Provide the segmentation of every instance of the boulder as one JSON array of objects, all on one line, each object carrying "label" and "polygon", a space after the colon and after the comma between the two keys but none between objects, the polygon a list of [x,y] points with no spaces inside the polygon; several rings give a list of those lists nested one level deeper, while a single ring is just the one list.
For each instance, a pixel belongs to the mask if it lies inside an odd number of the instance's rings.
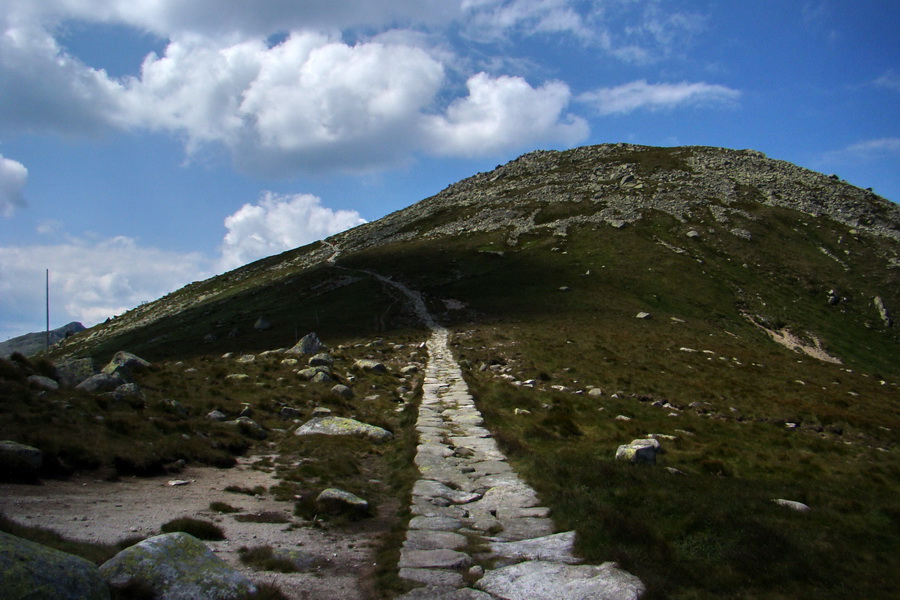
[{"label": "boulder", "polygon": [[32,375],[27,378],[29,386],[40,389],[54,391],[59,389],[59,384],[55,380],[45,376],[37,375]]},{"label": "boulder", "polygon": [[330,354],[326,353],[319,353],[309,358],[308,365],[311,367],[324,366],[328,367],[332,367],[334,363],[334,359]]},{"label": "boulder", "polygon": [[352,368],[356,370],[369,371],[377,373],[383,373],[387,372],[387,369],[383,363],[370,359],[359,359],[354,364]]},{"label": "boulder", "polygon": [[58,379],[61,385],[68,387],[75,387],[78,383],[83,381],[94,374],[93,361],[89,358],[83,358],[81,359],[72,359],[56,364],[56,370]]},{"label": "boulder", "polygon": [[351,388],[342,384],[338,384],[332,387],[331,392],[334,394],[347,399],[353,398],[354,394]]},{"label": "boulder", "polygon": [[[309,380],[310,381],[315,379],[315,377],[321,373],[329,378],[324,381],[330,381],[331,369],[326,366],[317,366],[315,367],[307,367],[298,371],[297,374],[301,379]],[[322,377],[318,380],[321,381]]]},{"label": "boulder", "polygon": [[238,427],[243,434],[258,440],[263,440],[267,438],[267,433],[264,428],[255,421],[250,418],[245,416],[242,416],[233,421],[228,421],[227,423]]},{"label": "boulder", "polygon": [[615,455],[616,460],[624,460],[634,464],[643,464],[654,465],[656,462],[656,455],[662,450],[659,441],[655,439],[637,439],[628,444],[619,446]]},{"label": "boulder", "polygon": [[326,348],[314,332],[305,336],[291,348],[286,352],[290,354],[315,354]]},{"label": "boulder", "polygon": [[76,390],[92,393],[100,393],[113,391],[118,387],[126,382],[121,373],[117,372],[115,374],[101,373],[90,376],[75,387]]},{"label": "boulder", "polygon": [[124,377],[130,377],[133,373],[137,373],[147,369],[150,365],[149,362],[131,353],[124,351],[119,351],[113,357],[109,363],[102,369],[102,373],[114,374],[119,373]]},{"label": "boulder", "polygon": [[323,370],[318,370],[313,377],[309,380],[314,383],[328,383],[332,381],[331,375],[327,372]]},{"label": "boulder", "polygon": [[348,418],[329,416],[315,417],[298,428],[294,434],[299,436],[320,434],[325,435],[349,435],[368,438],[376,442],[383,442],[392,438],[393,434],[385,429]]},{"label": "boulder", "polygon": [[256,591],[255,584],[211,552],[202,541],[186,533],[177,532],[149,538],[119,553],[100,567],[100,572],[112,589],[121,589],[136,581],[142,581],[152,589],[157,600],[193,600],[199,598],[213,600],[233,600]]},{"label": "boulder", "polygon": [[215,421],[219,422],[223,422],[227,420],[227,416],[222,412],[218,410],[211,410],[206,416],[206,418]]},{"label": "boulder", "polygon": [[260,316],[256,321],[254,325],[254,330],[258,332],[265,331],[271,328],[271,323],[264,317]]},{"label": "boulder", "polygon": [[43,463],[43,454],[39,449],[23,444],[12,441],[0,441],[0,480],[28,480],[37,478]]},{"label": "boulder", "polygon": [[290,420],[295,419],[300,417],[301,413],[298,409],[286,406],[283,406],[279,413],[279,417],[283,420]]},{"label": "boulder", "polygon": [[584,565],[571,565],[542,561],[529,561],[494,570],[489,570],[474,586],[503,600],[557,600],[562,598],[602,600],[639,600],[646,589],[638,578],[618,568],[617,564],[608,562],[600,566]]},{"label": "boulder", "polygon": [[369,503],[365,500],[349,492],[334,488],[327,488],[320,493],[316,499],[316,505],[321,512],[334,515],[341,514],[349,514],[357,516],[362,516],[368,513]]},{"label": "boulder", "polygon": [[85,559],[62,552],[5,533],[0,531],[0,569],[2,584],[2,598],[9,600],[109,600],[110,594],[107,585],[96,566]]}]

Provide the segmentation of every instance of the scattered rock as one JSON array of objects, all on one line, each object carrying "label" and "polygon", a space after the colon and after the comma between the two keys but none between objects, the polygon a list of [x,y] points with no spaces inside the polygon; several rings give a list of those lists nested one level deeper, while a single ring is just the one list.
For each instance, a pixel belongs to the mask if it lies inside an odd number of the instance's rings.
[{"label": "scattered rock", "polygon": [[248,417],[242,416],[233,421],[228,422],[228,424],[235,425],[245,434],[257,440],[265,440],[268,436],[264,428],[255,421]]},{"label": "scattered rock", "polygon": [[281,409],[279,413],[279,417],[283,420],[290,420],[300,418],[301,412],[297,409],[290,407],[285,406]]},{"label": "scattered rock", "polygon": [[296,430],[294,435],[349,435],[366,437],[376,442],[383,442],[392,438],[393,434],[385,429],[348,418],[329,416],[315,417],[308,421]]},{"label": "scattered rock", "polygon": [[892,319],[888,310],[884,303],[883,299],[880,297],[875,297],[873,300],[875,306],[879,313],[880,318],[886,327],[892,327]]},{"label": "scattered rock", "polygon": [[640,319],[648,319],[652,316],[651,315],[650,313],[644,312],[643,311],[636,314],[635,318]]},{"label": "scattered rock", "polygon": [[320,511],[329,514],[350,514],[358,516],[362,516],[368,513],[369,503],[365,500],[349,492],[334,488],[327,488],[320,493],[315,502]]},{"label": "scattered rock", "polygon": [[326,348],[322,343],[315,332],[305,335],[300,341],[286,352],[290,354],[315,354]]},{"label": "scattered rock", "polygon": [[243,364],[247,364],[252,363],[256,361],[256,355],[252,354],[246,354],[239,357],[236,362]]},{"label": "scattered rock", "polygon": [[206,416],[206,418],[214,421],[223,422],[227,420],[227,416],[219,410],[211,410]]},{"label": "scattered rock", "polygon": [[328,367],[332,367],[334,363],[334,360],[330,354],[326,353],[318,353],[309,359],[308,364],[311,367],[324,366]]},{"label": "scattered rock", "polygon": [[409,365],[401,368],[400,373],[403,375],[408,376],[414,374],[418,372],[418,367],[414,365]]},{"label": "scattered rock", "polygon": [[604,395],[603,389],[594,387],[595,388],[591,388],[588,392],[588,395],[594,397],[599,397]]},{"label": "scattered rock", "polygon": [[686,233],[688,238],[695,239],[699,238],[700,236],[699,232],[695,230],[691,230]]},{"label": "scattered rock", "polygon": [[59,389],[59,383],[53,379],[45,376],[37,375],[32,375],[27,378],[29,386],[40,389],[54,391]]},{"label": "scattered rock", "polygon": [[127,378],[134,374],[145,370],[151,366],[149,362],[131,353],[124,351],[119,351],[113,357],[109,363],[100,372],[112,375],[118,373]]},{"label": "scattered rock", "polygon": [[342,384],[338,384],[332,387],[331,392],[334,394],[347,399],[353,398],[354,394],[351,388]]},{"label": "scattered rock", "polygon": [[264,316],[260,316],[254,324],[254,330],[258,332],[266,331],[271,328],[271,324]]},{"label": "scattered rock", "polygon": [[109,588],[95,565],[85,559],[52,549],[11,535],[0,531],[0,573],[2,573],[2,597],[9,600],[39,600],[44,598],[58,600],[109,600],[110,596]]},{"label": "scattered rock", "polygon": [[158,600],[193,600],[199,598],[222,600],[235,600],[243,595],[255,593],[257,589],[253,583],[210,551],[203,542],[188,534],[177,532],[149,538],[119,553],[100,567],[100,572],[112,589],[122,589],[136,581],[148,584]]},{"label": "scattered rock", "polygon": [[353,368],[355,370],[369,371],[377,373],[383,373],[387,372],[387,369],[383,363],[370,359],[359,359],[354,363]]},{"label": "scattered rock", "polygon": [[643,464],[654,465],[656,462],[656,455],[660,452],[661,448],[660,443],[654,439],[637,439],[626,445],[622,445],[618,448],[615,456],[616,460],[624,460],[634,464]]},{"label": "scattered rock", "polygon": [[800,512],[806,512],[811,510],[809,506],[801,502],[784,499],[773,499],[772,502],[781,506]]},{"label": "scattered rock", "polygon": [[115,374],[103,373],[96,374],[89,377],[80,383],[75,388],[76,390],[83,391],[90,393],[99,393],[113,391],[119,386],[127,382],[120,373],[116,372]]},{"label": "scattered rock", "polygon": [[56,364],[56,373],[60,384],[66,387],[75,387],[78,383],[83,381],[94,374],[93,361],[89,358],[71,359]]}]

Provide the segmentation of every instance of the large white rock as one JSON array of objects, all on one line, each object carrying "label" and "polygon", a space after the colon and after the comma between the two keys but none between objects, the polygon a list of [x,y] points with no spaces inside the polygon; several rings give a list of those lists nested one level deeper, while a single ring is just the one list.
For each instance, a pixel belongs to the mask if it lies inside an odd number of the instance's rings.
[{"label": "large white rock", "polygon": [[614,563],[605,563],[601,566],[581,565],[567,565],[553,562],[531,561],[489,571],[476,583],[476,587],[491,594],[496,598],[507,600],[639,600],[646,589],[638,578],[622,570]]},{"label": "large white rock", "polygon": [[299,436],[320,434],[325,435],[348,435],[366,437],[376,442],[383,442],[392,438],[393,434],[385,429],[348,418],[327,416],[325,417],[315,417],[302,425],[294,433]]},{"label": "large white rock", "polygon": [[100,567],[100,572],[112,588],[121,588],[136,580],[146,582],[154,590],[157,600],[234,600],[246,594],[256,592],[256,586],[248,579],[210,551],[203,542],[188,534],[179,532],[152,537],[119,553]]}]

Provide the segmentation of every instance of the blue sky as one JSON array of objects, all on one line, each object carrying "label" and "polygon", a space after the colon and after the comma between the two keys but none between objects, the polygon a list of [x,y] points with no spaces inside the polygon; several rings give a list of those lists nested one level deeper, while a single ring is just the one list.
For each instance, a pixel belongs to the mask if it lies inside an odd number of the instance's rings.
[{"label": "blue sky", "polygon": [[527,151],[609,142],[749,148],[842,178],[900,202],[900,4],[894,0],[723,1],[705,0],[137,0],[0,0],[0,339],[44,328],[44,269],[51,271],[51,327],[78,320],[89,326],[189,283],[315,240],[414,203],[475,172],[488,170]]}]

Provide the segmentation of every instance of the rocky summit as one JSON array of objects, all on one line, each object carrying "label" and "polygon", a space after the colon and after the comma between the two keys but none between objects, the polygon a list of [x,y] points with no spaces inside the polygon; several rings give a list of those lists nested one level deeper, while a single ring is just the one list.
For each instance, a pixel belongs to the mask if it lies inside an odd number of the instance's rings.
[{"label": "rocky summit", "polygon": [[[362,531],[372,542],[359,588],[374,596],[397,598],[485,598],[843,597],[890,598],[896,593],[898,472],[900,352],[900,205],[840,180],[747,150],[607,144],[564,151],[537,151],[451,185],[439,193],[381,219],[184,288],[66,339],[33,363],[21,356],[3,362],[0,377],[10,397],[0,431],[9,448],[39,453],[28,479],[105,469],[108,477],[178,473],[205,465],[230,466],[239,454],[279,481],[271,486],[231,491],[293,503],[294,528],[334,535]],[[9,453],[3,463],[20,465],[19,454]]]}]

